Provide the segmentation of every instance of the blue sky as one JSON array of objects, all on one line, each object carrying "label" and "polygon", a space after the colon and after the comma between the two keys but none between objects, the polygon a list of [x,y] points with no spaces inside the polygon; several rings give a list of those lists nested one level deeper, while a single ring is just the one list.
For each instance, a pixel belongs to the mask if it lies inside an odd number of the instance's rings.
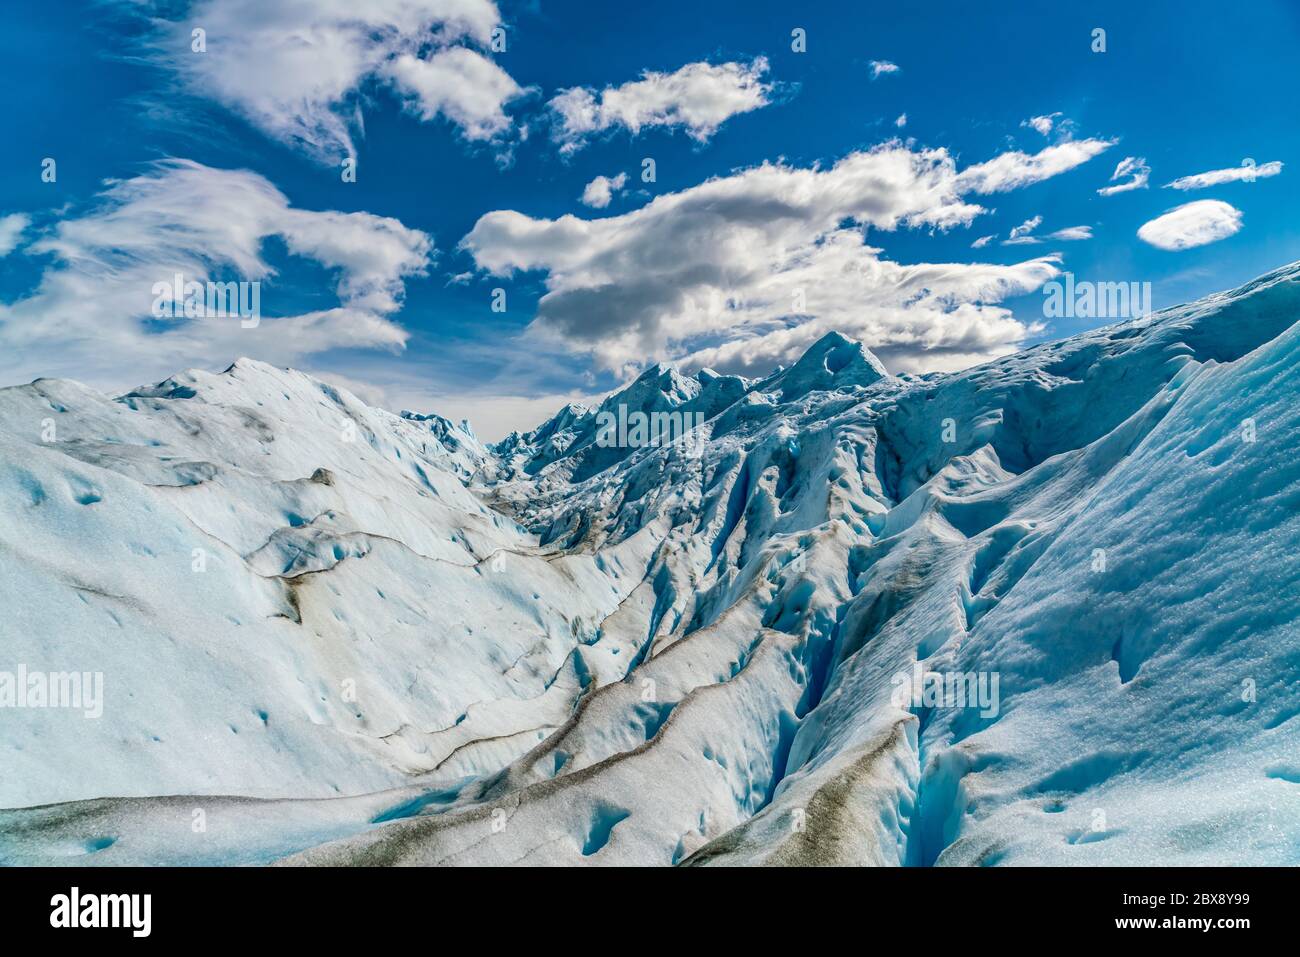
[{"label": "blue sky", "polygon": [[[1094,282],[1151,282],[1157,308],[1233,285],[1300,256],[1294,177],[1300,5],[1282,0],[1233,5],[1207,2],[969,4],[665,2],[629,9],[608,3],[423,0],[299,3],[293,17],[249,0],[24,5],[6,13],[0,94],[11,140],[0,161],[0,382],[53,374],[119,390],[193,366],[221,369],[240,354],[292,365],[352,387],[371,402],[469,418],[486,438],[535,424],[566,401],[603,394],[655,359],[753,374],[790,359],[829,328],[862,338],[895,372],[956,368],[1109,320],[1045,318],[1043,285],[1064,271]],[[249,330],[228,319],[161,319],[151,314],[151,285],[180,271],[190,278],[259,280],[263,323]],[[627,177],[602,208],[580,201],[590,182]],[[191,50],[193,27],[205,28],[205,51]],[[1174,180],[1221,171],[1208,185]],[[42,181],[44,159],[56,160],[55,181]],[[346,158],[356,160],[355,183],[340,175]],[[791,49],[794,29],[806,31],[806,50]],[[1093,29],[1105,29],[1105,52],[1094,52]],[[642,181],[644,159],[654,159],[655,182]],[[491,310],[495,289],[505,290],[505,311]]]}]

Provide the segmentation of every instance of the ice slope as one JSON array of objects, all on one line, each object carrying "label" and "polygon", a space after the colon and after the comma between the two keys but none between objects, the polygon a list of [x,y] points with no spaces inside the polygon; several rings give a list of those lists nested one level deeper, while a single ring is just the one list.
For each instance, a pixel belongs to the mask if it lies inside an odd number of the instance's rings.
[{"label": "ice slope", "polygon": [[[1300,482],[1300,263],[1219,296],[1046,345],[959,374],[892,378],[862,345],[829,335],[792,367],[756,381],[654,368],[600,408],[702,409],[704,445],[608,450],[594,444],[594,411],[572,407],[535,432],[486,449],[448,423],[387,415],[301,375],[242,361],[221,377],[192,373],[114,401],[64,382],[1,391],[0,594],[19,611],[0,624],[7,659],[104,670],[110,690],[100,725],[71,714],[0,711],[1,801],[0,861],[57,863],[934,864],[1297,863],[1300,859]],[[997,676],[996,709],[897,701],[896,687],[918,664],[933,673]],[[193,542],[210,542],[209,572],[190,572]],[[337,685],[351,675],[366,691],[347,703]],[[39,442],[42,419],[59,422],[59,442]],[[343,417],[357,423],[359,443],[338,442]],[[190,828],[195,808],[208,813],[205,833]]]},{"label": "ice slope", "polygon": [[220,376],[194,371],[112,401],[73,383],[44,380],[0,392],[0,587],[5,668],[103,672],[108,700],[100,721],[52,709],[0,711],[0,805],[11,806],[102,796],[226,792],[245,795],[319,797],[401,785],[421,771],[457,778],[498,767],[564,721],[587,676],[571,652],[583,625],[609,612],[624,596],[621,563],[642,564],[636,539],[609,553],[599,569],[591,556],[542,556],[536,537],[480,502],[463,484],[487,453],[472,437],[437,420],[393,416],[299,373],[241,360]]}]

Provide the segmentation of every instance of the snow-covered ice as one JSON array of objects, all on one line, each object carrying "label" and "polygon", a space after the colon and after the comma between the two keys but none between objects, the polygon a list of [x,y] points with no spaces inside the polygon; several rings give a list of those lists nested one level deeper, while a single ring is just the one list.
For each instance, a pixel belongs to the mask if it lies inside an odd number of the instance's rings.
[{"label": "snow-covered ice", "polygon": [[[103,717],[67,708],[5,706],[0,685],[0,863],[803,864],[1300,864],[1300,263],[1228,293],[1047,344],[957,374],[892,377],[864,345],[830,334],[791,367],[759,380],[655,366],[597,408],[569,407],[538,429],[491,446],[438,415],[390,414],[303,374],[241,359],[222,374],[191,371],[116,398],[53,379],[0,391],[0,670],[103,673]],[[618,448],[599,441],[598,414],[621,406],[627,413],[697,412],[698,432],[662,447]],[[980,702],[909,692],[934,686],[926,673],[984,689]]]}]

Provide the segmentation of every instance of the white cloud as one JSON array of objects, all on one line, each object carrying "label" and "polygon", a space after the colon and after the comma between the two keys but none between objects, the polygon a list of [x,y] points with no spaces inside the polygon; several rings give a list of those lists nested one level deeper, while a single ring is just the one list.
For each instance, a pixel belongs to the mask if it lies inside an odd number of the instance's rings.
[{"label": "white cloud", "polygon": [[570,367],[563,354],[547,350],[535,340],[499,335],[492,342],[491,363],[485,363],[483,344],[455,338],[440,342],[436,355],[423,356],[418,363],[406,356],[375,350],[317,357],[317,361],[296,366],[327,381],[338,381],[370,404],[393,411],[433,412],[457,422],[468,418],[480,440],[497,441],[513,430],[526,431],[548,419],[566,403],[590,404],[603,398],[607,391],[595,392],[595,376],[585,374],[580,385],[569,385]]},{"label": "white cloud", "polygon": [[1032,155],[1017,151],[1002,154],[984,163],[969,167],[960,174],[959,188],[963,191],[987,194],[1012,190],[1041,181],[1072,169],[1088,161],[1115,144],[1112,140],[1086,139],[1057,144]]},{"label": "white cloud", "polygon": [[524,90],[496,63],[475,51],[462,47],[455,47],[439,51],[425,60],[408,53],[402,54],[385,65],[384,72],[392,81],[395,88],[408,97],[408,109],[427,122],[442,114],[460,128],[466,139],[473,141],[487,140],[499,136],[511,128],[512,122],[504,111],[505,104],[523,95]]},{"label": "white cloud", "polygon": [[704,143],[728,118],[769,105],[773,85],[762,80],[768,69],[768,61],[760,56],[749,63],[732,62],[715,65],[702,62],[688,64],[672,73],[645,71],[639,80],[597,90],[579,87],[563,90],[547,103],[553,117],[552,135],[566,154],[581,148],[592,134],[623,127],[635,135],[648,126],[683,127],[692,138]]},{"label": "white cloud", "polygon": [[1009,234],[1009,239],[1015,239],[1026,235],[1033,232],[1042,222],[1043,216],[1037,215],[1026,221],[1019,226],[1013,227]]},{"label": "white cloud", "polygon": [[1242,213],[1229,204],[1218,200],[1199,200],[1182,205],[1144,224],[1138,231],[1138,237],[1149,244],[1165,250],[1176,251],[1208,244],[1227,238],[1240,230],[1242,223]]},{"label": "white cloud", "polygon": [[[500,69],[466,45],[486,50],[501,19],[494,0],[315,0],[311,2],[270,3],[263,0],[197,0],[180,20],[154,19],[153,56],[171,68],[180,84],[191,93],[219,102],[277,140],[299,146],[321,162],[334,162],[353,153],[352,132],[360,117],[361,90],[370,79],[396,83],[424,118],[443,114],[472,140],[502,133],[509,127],[501,108],[519,89]],[[191,30],[206,30],[206,52],[192,52]]]},{"label": "white cloud", "polygon": [[1257,179],[1275,176],[1281,172],[1283,165],[1279,160],[1257,165],[1247,162],[1240,166],[1181,177],[1166,185],[1166,187],[1184,191],[1204,188],[1238,181],[1253,182]]},{"label": "white cloud", "polygon": [[627,178],[626,173],[620,173],[611,178],[601,175],[597,176],[585,186],[580,202],[590,207],[600,209],[607,208],[615,194],[624,188]]},{"label": "white cloud", "polygon": [[907,113],[903,112],[894,122],[894,125],[899,128],[903,128],[907,125],[908,119]]},{"label": "white cloud", "polygon": [[1080,225],[1061,229],[1047,235],[1046,239],[1060,241],[1076,241],[1089,240],[1093,238],[1092,227],[1085,225]]},{"label": "white cloud", "polygon": [[[1102,196],[1108,196],[1134,190],[1147,188],[1151,170],[1143,157],[1125,157],[1118,163],[1110,181],[1117,184],[1097,189],[1098,194]],[[1127,181],[1115,183],[1126,177],[1130,177]]]},{"label": "white cloud", "polygon": [[1064,228],[1043,236],[1033,235],[1042,222],[1042,216],[1035,216],[1010,231],[1008,238],[1000,244],[1005,246],[1024,245],[1037,245],[1047,240],[1066,241],[1076,241],[1093,239],[1091,226],[1082,225]]},{"label": "white cloud", "polygon": [[1060,111],[1049,114],[1035,117],[1022,121],[1021,126],[1032,128],[1044,136],[1048,136],[1052,131],[1056,118],[1062,116]]},{"label": "white cloud", "polygon": [[901,71],[901,68],[893,62],[880,60],[881,61],[873,60],[869,64],[873,81],[883,75],[896,73]]},{"label": "white cloud", "polygon": [[[545,271],[547,287],[528,335],[594,358],[599,367],[619,374],[647,360],[673,359],[742,372],[792,358],[830,327],[863,338],[895,367],[954,367],[1013,350],[1033,329],[997,304],[1009,296],[1031,291],[1058,273],[1055,256],[1014,264],[896,264],[865,239],[867,230],[892,231],[902,227],[941,229],[968,224],[985,209],[965,201],[961,193],[989,180],[961,173],[947,150],[914,150],[895,141],[846,156],[829,168],[800,168],[768,163],[658,197],[636,210],[612,217],[537,219],[509,209],[483,215],[462,242],[480,268],[500,277],[518,271]],[[1020,182],[1034,182],[1066,164],[1035,163]]]},{"label": "white cloud", "polygon": [[[61,221],[29,249],[32,254],[53,256],[32,295],[0,308],[0,382],[40,375],[68,375],[105,387],[133,384],[119,381],[124,369],[134,378],[169,375],[184,367],[248,355],[286,365],[335,347],[402,349],[408,334],[387,317],[401,307],[405,277],[422,273],[433,248],[428,236],[395,220],[362,212],[296,210],[270,182],[250,171],[215,169],[185,160],[168,160],[134,179],[111,182],[90,211]],[[255,328],[243,328],[238,318],[173,319],[153,316],[154,284],[171,282],[177,273],[194,282],[242,280],[260,282],[261,323]],[[313,261],[331,272],[338,304],[295,316],[277,307],[274,271],[263,255],[265,240],[277,237],[291,255]]]},{"label": "white cloud", "polygon": [[971,243],[971,248],[982,248],[988,245],[992,240],[996,238],[996,234],[989,234],[978,238]]},{"label": "white cloud", "polygon": [[[414,406],[419,409],[432,410],[453,421],[469,420],[476,436],[484,442],[497,442],[513,431],[526,432],[544,423],[568,404],[592,406],[598,404],[605,395],[574,392],[524,396],[500,394],[431,393],[417,396]],[[412,408],[412,403],[403,403],[403,408]]]},{"label": "white cloud", "polygon": [[313,367],[306,367],[299,370],[330,385],[346,390],[371,407],[397,412],[401,409],[395,409],[389,390],[373,383],[337,372],[332,369],[321,369]]},{"label": "white cloud", "polygon": [[22,234],[30,224],[31,219],[27,214],[15,213],[0,218],[0,257],[6,256],[16,248],[19,244]]}]

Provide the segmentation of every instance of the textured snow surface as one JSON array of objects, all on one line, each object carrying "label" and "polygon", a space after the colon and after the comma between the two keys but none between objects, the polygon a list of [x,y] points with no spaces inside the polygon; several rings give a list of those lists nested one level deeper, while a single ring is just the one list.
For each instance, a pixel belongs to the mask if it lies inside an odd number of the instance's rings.
[{"label": "textured snow surface", "polygon": [[[384,413],[305,375],[242,359],[221,375],[192,371],[114,399],[55,379],[0,391],[0,670],[103,672],[103,717],[57,708],[0,708],[0,863],[800,864],[1297,864],[1300,852],[1300,263],[1234,291],[1031,350],[957,374],[891,377],[863,345],[830,334],[793,366],[759,381],[656,366],[594,410],[571,406],[536,431],[487,447],[442,417]],[[622,405],[630,412],[694,412],[706,421],[690,441],[634,450],[597,442],[597,413]],[[996,708],[897,699],[896,685],[919,670],[997,678]]]}]

